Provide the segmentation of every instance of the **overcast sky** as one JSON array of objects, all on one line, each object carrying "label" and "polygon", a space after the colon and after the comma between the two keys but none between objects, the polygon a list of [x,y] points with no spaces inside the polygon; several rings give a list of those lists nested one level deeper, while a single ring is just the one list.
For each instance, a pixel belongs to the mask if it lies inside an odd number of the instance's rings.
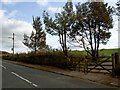
[{"label": "overcast sky", "polygon": [[[22,42],[23,40],[23,34],[25,33],[29,35],[32,31],[33,30],[32,23],[32,16],[40,16],[42,21],[42,18],[43,10],[45,10],[53,17],[56,12],[60,12],[62,7],[64,6],[67,0],[49,0],[49,3],[48,0],[28,0],[1,0],[0,2],[0,6],[3,6],[0,9],[0,33],[3,35],[0,35],[0,41],[2,44],[2,48],[0,45],[0,50],[11,52],[12,44],[12,39],[7,37],[12,37],[12,34],[15,33],[15,52],[19,53],[20,52],[26,52],[30,50],[25,46],[24,46]],[[117,48],[118,46],[118,25],[117,16],[114,16],[114,28],[110,30],[112,32],[112,36],[109,41],[107,45],[101,45],[100,48]],[[56,36],[52,36],[48,34],[47,35],[47,44],[53,47],[54,48],[60,48],[60,45],[58,41],[58,37]],[[115,3],[118,1],[113,0],[115,1],[109,0],[105,0],[105,2],[108,2],[110,6],[115,6]],[[80,0],[72,0],[75,5],[77,1],[81,2],[80,1]],[[77,49],[75,48],[71,47],[73,48],[71,49]],[[83,2],[83,0],[81,0],[81,1]],[[74,9],[75,11],[75,6]]]}]

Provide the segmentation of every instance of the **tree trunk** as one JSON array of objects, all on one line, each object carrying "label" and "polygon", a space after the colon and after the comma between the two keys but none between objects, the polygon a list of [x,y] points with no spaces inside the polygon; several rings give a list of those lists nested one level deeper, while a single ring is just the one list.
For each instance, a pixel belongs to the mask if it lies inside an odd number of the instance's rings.
[{"label": "tree trunk", "polygon": [[65,52],[65,56],[68,56],[67,49],[66,38],[66,31],[64,29],[64,44]]},{"label": "tree trunk", "polygon": [[98,31],[97,42],[97,53],[96,54],[98,55],[96,55],[98,59],[99,55],[99,50],[100,38],[100,26],[99,24],[98,29],[99,33]]},{"label": "tree trunk", "polygon": [[36,49],[36,34],[35,37],[35,54],[37,50]]}]

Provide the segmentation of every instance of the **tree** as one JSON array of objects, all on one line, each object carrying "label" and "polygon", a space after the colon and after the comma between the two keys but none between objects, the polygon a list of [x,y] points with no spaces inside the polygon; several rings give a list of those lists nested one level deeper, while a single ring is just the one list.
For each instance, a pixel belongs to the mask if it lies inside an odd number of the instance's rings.
[{"label": "tree", "polygon": [[24,34],[24,39],[23,44],[27,46],[29,48],[35,51],[36,52],[38,50],[42,49],[46,47],[46,35],[44,31],[42,29],[42,24],[40,20],[40,17],[36,17],[34,18],[33,16],[33,27],[35,31],[36,32],[32,31],[32,32],[30,36],[30,37],[26,35],[28,34]]},{"label": "tree", "polygon": [[59,37],[59,41],[61,45],[63,51],[66,56],[68,56],[67,51],[68,51],[67,42],[67,34],[69,30],[72,23],[70,22],[74,21],[72,19],[73,16],[72,16],[74,12],[73,11],[73,5],[71,1],[68,1],[63,8],[63,11],[59,12],[61,13],[56,13],[55,15],[55,19],[54,20],[50,17],[48,13],[44,11],[43,14],[44,21],[45,27],[45,28],[49,34],[54,35],[58,35]]},{"label": "tree", "polygon": [[50,51],[54,50],[52,48],[52,46],[48,45],[47,46],[46,44],[45,50]]},{"label": "tree", "polygon": [[76,15],[75,20],[73,25],[72,23],[72,28],[70,32],[70,38],[74,41],[78,42],[80,46],[82,46],[87,53],[92,56],[92,59],[96,62],[99,57],[99,51],[98,53],[99,45],[102,44],[106,44],[109,40],[109,39],[111,36],[111,32],[108,30],[113,27],[112,22],[113,21],[112,16],[112,9],[107,3],[105,4],[102,2],[87,2],[82,4],[78,3],[76,6]]},{"label": "tree", "polygon": [[116,3],[117,8],[114,8],[114,13],[115,11],[116,15],[120,16],[120,0]]}]

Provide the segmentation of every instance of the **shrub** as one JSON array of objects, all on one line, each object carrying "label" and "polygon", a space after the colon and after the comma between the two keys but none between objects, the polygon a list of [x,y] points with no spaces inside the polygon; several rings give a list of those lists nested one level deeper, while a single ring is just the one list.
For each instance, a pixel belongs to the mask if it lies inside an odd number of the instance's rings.
[{"label": "shrub", "polygon": [[66,69],[74,68],[77,66],[73,65],[72,61],[71,61],[66,57],[65,57],[63,53],[59,51],[53,52],[45,52],[41,51],[43,52],[39,52],[35,53],[33,52],[26,54],[27,53],[15,54],[16,55],[10,54],[8,55],[3,57],[3,59],[5,59],[9,60],[22,62],[27,63],[33,64],[44,65],[52,66],[61,68]]}]

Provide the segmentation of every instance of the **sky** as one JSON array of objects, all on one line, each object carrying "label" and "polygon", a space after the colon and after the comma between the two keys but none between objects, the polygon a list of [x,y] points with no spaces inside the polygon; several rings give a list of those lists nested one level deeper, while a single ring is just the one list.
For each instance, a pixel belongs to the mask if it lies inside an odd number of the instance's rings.
[{"label": "sky", "polygon": [[[41,17],[41,21],[43,20],[42,16],[43,12],[43,10],[45,10],[49,13],[51,17],[54,17],[54,14],[61,11],[62,8],[65,4],[67,0],[47,0],[1,0],[0,3],[0,38],[0,42],[1,42],[0,46],[0,50],[5,51],[12,52],[11,47],[12,49],[12,39],[9,37],[12,37],[12,34],[15,33],[15,52],[17,53],[30,51],[29,48],[28,48],[22,43],[23,39],[23,34],[25,33],[28,35],[30,35],[33,29],[32,24],[32,16],[39,16]],[[114,20],[114,25],[113,29],[110,29],[112,36],[107,44],[108,45],[101,45],[100,47],[101,49],[110,48],[117,48],[118,46],[118,20],[117,16],[113,16]],[[54,48],[60,48],[60,45],[58,39],[60,39],[56,36],[52,36],[48,34],[47,34],[46,38],[46,43]],[[106,2],[111,6],[115,6],[115,3],[118,1],[107,0],[103,0]],[[73,4],[75,4],[79,1],[80,2],[83,2],[83,0],[80,1],[81,0],[73,0]],[[83,50],[80,48],[71,47],[71,49],[75,50],[76,49]],[[74,9],[75,11],[75,7],[74,5]]]}]

